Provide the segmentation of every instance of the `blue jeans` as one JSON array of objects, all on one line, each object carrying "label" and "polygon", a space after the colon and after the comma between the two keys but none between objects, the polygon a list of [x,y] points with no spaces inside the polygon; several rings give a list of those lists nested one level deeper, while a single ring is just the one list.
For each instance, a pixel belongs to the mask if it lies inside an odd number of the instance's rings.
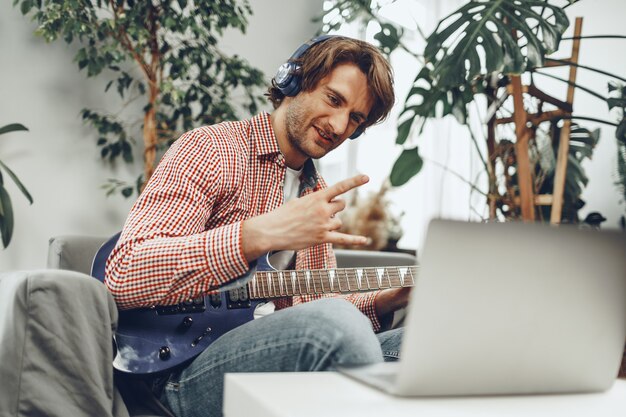
[{"label": "blue jeans", "polygon": [[335,298],[319,300],[278,311],[265,317],[247,323],[223,335],[203,352],[186,368],[170,376],[160,399],[177,417],[222,417],[223,384],[224,374],[230,372],[292,372],[333,370],[336,365],[353,365],[374,363],[386,360],[397,360],[403,329],[397,329],[376,335],[372,331],[370,321],[352,304],[342,299]]}]

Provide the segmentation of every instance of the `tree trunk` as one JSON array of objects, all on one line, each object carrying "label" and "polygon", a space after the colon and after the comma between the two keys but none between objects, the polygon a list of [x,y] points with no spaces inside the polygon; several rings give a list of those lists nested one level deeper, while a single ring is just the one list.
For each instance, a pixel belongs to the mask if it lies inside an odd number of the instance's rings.
[{"label": "tree trunk", "polygon": [[158,93],[158,89],[156,80],[150,80],[149,108],[144,117],[143,135],[144,143],[144,176],[142,184],[140,188],[142,190],[154,171],[156,159],[157,128],[156,119],[156,110]]}]

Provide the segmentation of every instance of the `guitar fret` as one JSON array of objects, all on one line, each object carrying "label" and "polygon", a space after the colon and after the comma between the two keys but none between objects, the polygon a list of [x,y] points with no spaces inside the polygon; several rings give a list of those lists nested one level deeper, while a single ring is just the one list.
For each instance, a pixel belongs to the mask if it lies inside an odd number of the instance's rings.
[{"label": "guitar fret", "polygon": [[312,286],[311,284],[312,291],[311,294],[317,294],[315,279],[316,280],[315,274],[316,276],[316,272],[315,270],[311,270],[309,274],[310,276]]},{"label": "guitar fret", "polygon": [[[377,288],[379,287],[375,285],[373,286],[370,280],[371,280],[370,276],[372,271],[368,268],[366,268],[365,267],[364,272],[366,279],[367,286],[367,290],[370,291]],[[369,274],[367,273],[370,272]]]},{"label": "guitar fret", "polygon": [[248,287],[249,293],[251,297],[255,297],[255,296],[256,276],[256,274],[250,281],[248,284]]},{"label": "guitar fret", "polygon": [[271,273],[272,279],[272,289],[273,297],[279,297],[280,295],[279,285],[278,280],[278,274],[273,272]]},{"label": "guitar fret", "polygon": [[284,291],[284,276],[282,271],[281,270],[278,274],[279,278],[280,294],[281,297],[286,295]]},{"label": "guitar fret", "polygon": [[262,282],[261,277],[259,273],[258,272],[255,276],[255,280],[256,282],[255,287],[256,285],[256,293],[259,298],[262,298]]},{"label": "guitar fret", "polygon": [[349,288],[353,291],[359,291],[360,287],[358,276],[358,271],[359,270],[355,269],[349,275],[351,279],[350,281],[351,287],[349,285]]},{"label": "guitar fret", "polygon": [[[383,270],[383,274],[387,275],[387,281],[389,281],[389,288],[393,288],[398,286],[396,284],[394,287],[393,283],[392,278],[395,278],[391,276],[391,274],[389,274],[389,269],[387,268]],[[394,277],[396,278],[398,277]]]},{"label": "guitar fret", "polygon": [[262,281],[262,293],[263,297],[269,297],[268,285],[267,280],[267,275],[266,273],[262,275],[262,278],[264,278]]},{"label": "guitar fret", "polygon": [[[347,284],[348,291],[355,291],[353,290],[354,284],[352,287],[351,284],[351,278],[354,279],[353,276],[355,274],[353,270],[352,273],[349,274],[346,270]],[[354,283],[356,283],[356,280],[354,280]]]},{"label": "guitar fret", "polygon": [[345,271],[341,270],[338,270],[335,276],[335,281],[337,286],[334,290],[338,292],[342,292],[341,283],[342,283],[341,272],[344,272],[345,275]]},{"label": "guitar fret", "polygon": [[299,295],[303,294],[301,282],[301,279],[298,279],[298,272],[293,271],[295,272],[292,275],[294,280],[295,279],[297,281],[298,287],[298,295]]},{"label": "guitar fret", "polygon": [[381,268],[377,268],[376,271],[376,277],[378,285],[381,289],[383,286],[384,270],[381,274]]},{"label": "guitar fret", "polygon": [[317,270],[317,275],[318,291],[315,293],[320,294],[324,294],[324,287],[325,271],[321,270]]},{"label": "guitar fret", "polygon": [[303,276],[304,274],[305,282],[305,287],[306,291],[305,294],[309,294],[310,292],[310,271],[306,270],[308,271],[304,271]]},{"label": "guitar fret", "polygon": [[365,291],[369,291],[373,290],[377,288],[378,287],[371,284],[373,284],[371,280],[371,268],[363,268],[362,274],[365,282],[365,287],[360,290]]},{"label": "guitar fret", "polygon": [[411,269],[408,270],[410,276],[411,282],[414,286],[415,283],[415,280],[412,273]]},{"label": "guitar fret", "polygon": [[336,270],[334,269],[328,271],[329,277],[330,292],[336,292],[335,289],[334,285],[335,283],[335,278]]}]

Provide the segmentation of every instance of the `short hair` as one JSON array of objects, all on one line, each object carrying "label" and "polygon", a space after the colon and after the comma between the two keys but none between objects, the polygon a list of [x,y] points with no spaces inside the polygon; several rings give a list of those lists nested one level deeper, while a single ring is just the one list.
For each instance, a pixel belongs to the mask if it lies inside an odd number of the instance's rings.
[{"label": "short hair", "polygon": [[[395,101],[393,82],[393,72],[389,63],[377,48],[367,42],[342,36],[335,36],[313,45],[302,56],[292,61],[299,65],[299,75],[301,79],[301,91],[311,91],[316,87],[320,80],[329,74],[338,64],[351,63],[357,65],[366,76],[373,101],[373,106],[366,120],[361,126],[365,128],[383,121],[388,115]],[[277,87],[274,78],[266,94],[276,110],[286,96]]]}]

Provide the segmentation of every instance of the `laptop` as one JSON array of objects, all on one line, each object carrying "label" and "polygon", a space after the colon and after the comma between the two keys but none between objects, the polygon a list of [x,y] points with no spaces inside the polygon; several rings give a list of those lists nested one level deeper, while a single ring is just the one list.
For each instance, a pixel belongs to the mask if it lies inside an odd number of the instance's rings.
[{"label": "laptop", "polygon": [[580,230],[574,227],[521,223],[483,224],[436,220],[429,225],[419,272],[408,306],[400,361],[340,369],[346,375],[397,396],[454,396],[593,392],[607,390],[616,379],[626,340],[626,233],[615,231]]}]

